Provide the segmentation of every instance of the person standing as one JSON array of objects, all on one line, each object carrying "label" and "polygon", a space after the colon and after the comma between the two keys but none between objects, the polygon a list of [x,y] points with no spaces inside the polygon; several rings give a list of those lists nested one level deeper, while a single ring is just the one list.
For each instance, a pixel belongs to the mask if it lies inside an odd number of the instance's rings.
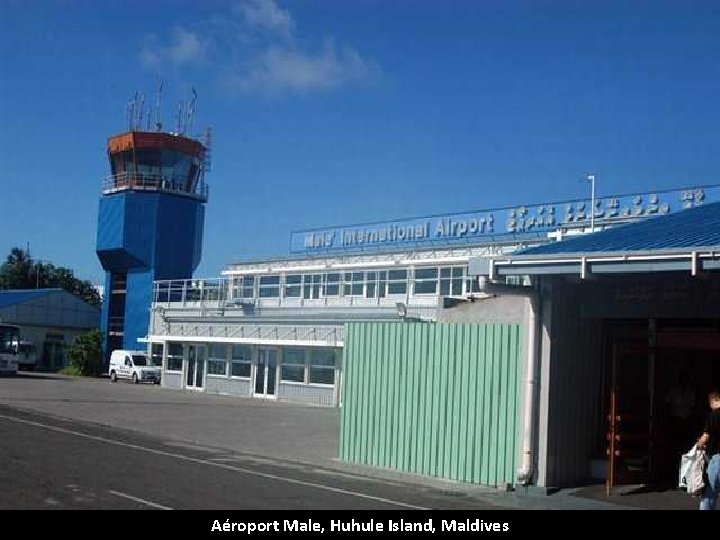
[{"label": "person standing", "polygon": [[720,391],[714,390],[708,394],[709,404],[711,409],[704,428],[703,433],[697,442],[697,446],[706,451],[708,461],[707,470],[707,484],[701,495],[700,510],[715,510],[717,505],[717,501],[720,494]]}]

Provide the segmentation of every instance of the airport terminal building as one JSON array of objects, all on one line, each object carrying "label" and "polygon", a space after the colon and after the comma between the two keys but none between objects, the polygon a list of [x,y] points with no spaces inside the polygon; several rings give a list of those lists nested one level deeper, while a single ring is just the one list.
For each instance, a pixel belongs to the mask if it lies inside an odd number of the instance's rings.
[{"label": "airport terminal building", "polygon": [[[689,338],[666,316],[674,312],[674,299],[661,294],[665,271],[677,272],[710,299],[717,284],[713,272],[720,256],[720,239],[697,236],[698,227],[712,227],[720,205],[720,185],[580,200],[292,232],[290,255],[282,258],[229,263],[219,278],[155,281],[147,342],[148,350],[163,370],[163,387],[280,400],[319,406],[342,406],[341,459],[343,460],[494,486],[518,483],[546,488],[582,484],[604,467],[608,435],[619,444],[609,450],[617,457],[611,477],[619,482],[649,467],[643,453],[630,459],[630,447],[620,449],[621,428],[608,432],[603,417],[623,400],[608,390],[616,379],[639,380],[636,372],[654,374],[657,358],[621,373],[613,368],[621,358],[641,350],[640,357],[657,351],[647,344],[662,334],[676,346],[689,339],[714,347],[713,320],[717,326],[720,316],[712,303],[704,307],[707,317],[689,327],[703,327],[703,338]],[[602,245],[606,235],[632,239],[634,227],[657,225],[657,229],[639,230],[643,236],[636,251],[633,244],[611,243],[608,254],[582,242],[595,239]],[[649,433],[646,425],[621,436],[637,440]],[[662,283],[643,295],[637,291],[645,282]],[[632,403],[633,418],[645,411],[642,404]],[[668,386],[671,371],[663,372],[663,385]],[[687,308],[678,318],[696,316]],[[624,308],[611,299],[626,298]],[[642,301],[632,301],[633,294],[641,294]],[[569,245],[570,252],[553,252]]]}]

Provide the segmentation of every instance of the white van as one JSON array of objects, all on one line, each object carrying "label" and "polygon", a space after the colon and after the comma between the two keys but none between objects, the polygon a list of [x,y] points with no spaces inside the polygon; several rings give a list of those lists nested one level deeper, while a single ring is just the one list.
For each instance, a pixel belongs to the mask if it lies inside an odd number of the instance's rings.
[{"label": "white van", "polygon": [[114,350],[111,354],[109,369],[109,373],[111,382],[116,382],[118,378],[130,379],[134,383],[145,382],[160,383],[161,373],[161,367],[151,365],[148,361],[145,351],[121,350]]}]

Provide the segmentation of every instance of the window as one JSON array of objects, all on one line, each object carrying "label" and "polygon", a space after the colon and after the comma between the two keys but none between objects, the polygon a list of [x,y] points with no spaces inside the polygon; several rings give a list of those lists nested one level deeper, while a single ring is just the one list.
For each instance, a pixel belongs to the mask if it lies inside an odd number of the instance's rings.
[{"label": "window", "polygon": [[147,366],[147,359],[145,355],[132,355],[132,364],[136,366]]},{"label": "window", "polygon": [[406,294],[407,290],[407,270],[390,270],[388,273],[388,284],[387,291],[388,295]]},{"label": "window", "polygon": [[254,276],[238,276],[233,279],[233,297],[236,299],[252,300],[254,296]]},{"label": "window", "polygon": [[151,362],[153,366],[162,366],[163,348],[163,343],[153,343],[151,346]]},{"label": "window", "polygon": [[167,371],[182,371],[183,357],[183,345],[179,343],[168,343],[167,364]]},{"label": "window", "polygon": [[367,281],[365,295],[368,298],[375,298],[377,291],[377,282],[378,272],[367,272],[366,277],[366,283]]},{"label": "window", "polygon": [[335,378],[336,350],[324,348],[317,348],[312,350],[310,359],[309,382],[319,384],[326,384],[330,385],[334,384]]},{"label": "window", "polygon": [[465,286],[465,290],[470,293],[475,293],[480,292],[480,283],[478,280],[478,276],[471,276],[473,277],[468,277],[467,282]]},{"label": "window", "polygon": [[324,296],[339,296],[340,290],[341,274],[337,273],[331,273],[325,275],[325,281]]},{"label": "window", "polygon": [[299,298],[301,294],[301,286],[302,276],[298,274],[294,275],[286,275],[285,295],[284,296],[288,298]]},{"label": "window", "polygon": [[283,357],[281,371],[281,381],[305,383],[305,349],[288,348],[283,351]]},{"label": "window", "polygon": [[234,377],[242,377],[249,378],[251,371],[251,347],[244,345],[233,345],[231,353],[232,362],[231,369],[231,375]]},{"label": "window", "polygon": [[454,267],[452,268],[440,268],[440,294],[447,296],[462,296],[463,274],[463,267]]},{"label": "window", "polygon": [[208,364],[207,373],[210,375],[218,375],[227,376],[227,345],[223,344],[208,344]]},{"label": "window", "polygon": [[319,298],[320,290],[320,286],[322,278],[322,274],[309,274],[304,276],[303,297],[306,299],[315,299]]},{"label": "window", "polygon": [[364,272],[353,272],[351,273],[344,273],[344,280],[345,281],[344,288],[344,296],[360,296],[363,294],[364,276]]},{"label": "window", "polygon": [[414,294],[437,294],[437,288],[438,268],[419,268],[415,270],[414,290]]},{"label": "window", "polygon": [[279,297],[279,276],[275,275],[276,276],[260,276],[259,298],[275,298]]}]

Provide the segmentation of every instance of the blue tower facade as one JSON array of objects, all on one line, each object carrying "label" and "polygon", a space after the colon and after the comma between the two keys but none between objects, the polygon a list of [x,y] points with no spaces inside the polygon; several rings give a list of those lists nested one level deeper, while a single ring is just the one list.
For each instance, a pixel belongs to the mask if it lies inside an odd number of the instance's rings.
[{"label": "blue tower facade", "polygon": [[101,320],[106,361],[113,349],[139,349],[138,339],[147,336],[154,280],[189,279],[200,261],[201,255],[205,208],[208,192],[204,179],[207,147],[199,141],[170,133],[132,131],[108,139],[108,145],[111,173],[104,181],[100,200],[96,251],[106,275]]}]

